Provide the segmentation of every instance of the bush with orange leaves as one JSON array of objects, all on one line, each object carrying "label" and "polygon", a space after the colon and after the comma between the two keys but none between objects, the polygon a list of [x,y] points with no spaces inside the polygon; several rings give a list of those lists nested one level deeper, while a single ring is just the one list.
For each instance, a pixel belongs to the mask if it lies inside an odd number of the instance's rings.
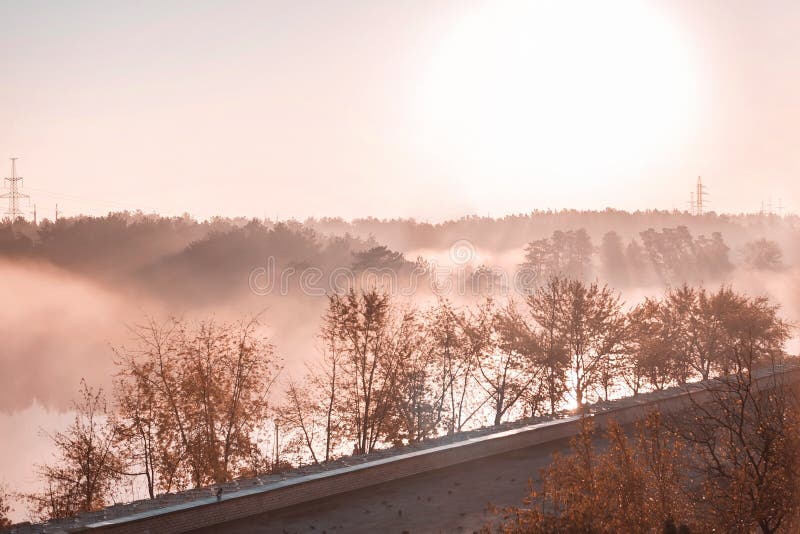
[{"label": "bush with orange leaves", "polygon": [[543,470],[541,488],[532,487],[523,507],[512,507],[501,510],[503,517],[495,530],[505,533],[581,532],[598,533],[761,532],[765,534],[800,531],[800,401],[797,385],[785,380],[775,362],[767,380],[756,381],[751,373],[754,365],[753,351],[743,349],[733,361],[734,373],[707,384],[704,401],[690,394],[690,408],[664,421],[659,413],[650,414],[627,431],[615,423],[609,424],[602,437],[598,436],[592,419],[584,419],[581,433],[571,441],[571,454],[556,454],[550,467]]},{"label": "bush with orange leaves", "polygon": [[498,530],[505,533],[584,532],[660,532],[665,525],[683,524],[688,520],[690,506],[682,490],[684,479],[683,447],[672,438],[658,413],[653,413],[637,425],[633,443],[618,424],[612,422],[605,431],[609,444],[604,451],[597,447],[597,431],[592,419],[584,419],[581,433],[571,441],[572,454],[564,455],[556,454],[550,467],[542,472],[543,481],[540,491],[531,487],[531,493],[524,501],[528,508],[508,508],[502,511],[505,517]]}]

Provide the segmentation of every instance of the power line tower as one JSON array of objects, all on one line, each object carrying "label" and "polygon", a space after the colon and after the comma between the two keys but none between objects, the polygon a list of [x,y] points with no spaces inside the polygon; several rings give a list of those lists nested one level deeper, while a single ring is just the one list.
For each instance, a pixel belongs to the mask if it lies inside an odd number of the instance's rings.
[{"label": "power line tower", "polygon": [[8,198],[8,209],[5,214],[10,218],[13,223],[17,218],[23,216],[20,206],[20,199],[30,199],[29,195],[20,192],[23,178],[16,175],[16,156],[11,158],[11,177],[4,178],[8,183],[8,192],[0,195],[0,198]]},{"label": "power line tower", "polygon": [[707,193],[704,186],[703,186],[701,177],[698,176],[695,195],[695,215],[701,216],[704,212],[705,197],[707,196]]}]

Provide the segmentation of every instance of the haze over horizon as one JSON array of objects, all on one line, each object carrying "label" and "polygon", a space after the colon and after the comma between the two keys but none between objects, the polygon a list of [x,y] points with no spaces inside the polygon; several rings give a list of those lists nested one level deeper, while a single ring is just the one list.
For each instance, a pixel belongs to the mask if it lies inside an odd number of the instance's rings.
[{"label": "haze over horizon", "polygon": [[472,213],[498,215],[550,208],[685,209],[696,177],[702,175],[711,195],[710,209],[725,212],[754,212],[769,198],[795,212],[800,204],[800,157],[793,142],[800,137],[799,3],[783,0],[762,4],[743,0],[702,2],[624,0],[597,5],[589,2],[436,2],[336,2],[309,8],[293,2],[149,2],[126,5],[87,1],[69,4],[0,2],[5,83],[0,86],[0,155],[20,157],[20,173],[42,216],[51,217],[54,203],[66,215],[138,208],[169,214],[217,215],[293,218],[382,216],[440,220]]},{"label": "haze over horizon", "polygon": [[0,334],[0,532],[45,532],[91,528],[262,531],[515,531],[800,532],[800,301],[800,0],[171,0],[109,1],[0,0],[2,62],[0,94],[0,277],[4,283]]}]

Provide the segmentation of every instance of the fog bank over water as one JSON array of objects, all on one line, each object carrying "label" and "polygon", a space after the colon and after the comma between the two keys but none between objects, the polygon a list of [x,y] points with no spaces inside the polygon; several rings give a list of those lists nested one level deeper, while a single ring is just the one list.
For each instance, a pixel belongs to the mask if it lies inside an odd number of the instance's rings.
[{"label": "fog bank over water", "polygon": [[[73,412],[46,408],[36,401],[32,401],[27,407],[9,412],[5,411],[0,412],[0,458],[4,459],[0,465],[0,482],[7,484],[15,491],[24,493],[40,489],[41,483],[34,467],[50,460],[54,448],[46,434],[62,431],[70,424],[74,416]],[[14,505],[15,510],[11,517],[19,521],[27,519],[24,504],[19,501]]]},{"label": "fog bank over water", "polygon": [[123,293],[97,284],[86,278],[52,266],[35,263],[0,262],[0,277],[4,282],[7,303],[0,308],[0,336],[3,340],[3,356],[0,360],[0,375],[6,377],[4,387],[0,389],[0,412],[29,409],[35,398],[42,406],[62,409],[68,406],[77,388],[80,378],[85,377],[89,382],[107,386],[113,368],[110,344],[121,340],[125,332],[125,322],[134,319],[137,314],[137,306],[126,299]]},{"label": "fog bank over water", "polygon": [[[0,413],[24,409],[36,399],[42,406],[66,410],[81,378],[108,389],[114,371],[112,347],[131,344],[133,337],[129,329],[150,316],[160,322],[173,315],[192,321],[211,317],[224,322],[258,314],[262,333],[272,339],[289,375],[317,356],[319,320],[325,309],[328,275],[342,268],[354,272],[366,268],[397,270],[397,285],[410,305],[424,305],[434,299],[430,277],[408,278],[415,261],[455,276],[453,268],[464,269],[468,276],[485,267],[502,272],[509,284],[526,257],[526,241],[543,242],[561,223],[569,235],[578,224],[590,223],[588,234],[592,251],[582,276],[610,283],[630,306],[679,282],[678,273],[666,280],[647,265],[637,276],[630,264],[629,243],[642,241],[638,233],[657,225],[694,223],[678,246],[692,248],[707,242],[700,237],[719,231],[723,257],[729,266],[717,272],[687,272],[692,282],[713,289],[724,283],[754,296],[763,294],[782,306],[782,316],[793,322],[800,320],[800,273],[796,264],[800,233],[796,219],[774,220],[722,217],[688,218],[682,214],[654,213],[651,220],[644,214],[568,212],[560,215],[549,213],[506,219],[468,219],[435,226],[409,221],[325,221],[279,224],[250,223],[221,220],[205,226],[184,220],[114,219],[66,220],[41,244],[18,237],[3,254],[0,267],[6,305],[0,307],[0,331],[3,341],[0,375],[11,378],[0,391]],[[779,264],[770,268],[752,268],[743,256],[746,244],[765,237],[773,240],[782,254]],[[273,289],[261,295],[250,286],[250,274],[266,264],[273,257]],[[605,233],[614,230],[620,237],[621,257],[609,259],[602,243]],[[486,291],[472,292],[468,282],[466,293],[455,289],[446,295],[459,305],[486,296]],[[324,273],[314,292],[300,286],[299,279],[309,268]],[[704,269],[705,256],[677,256],[672,260],[680,266],[688,258]],[[137,249],[140,260],[134,264],[114,261],[124,249],[129,257]],[[648,238],[664,240],[650,252],[661,255],[670,241],[657,232]],[[81,239],[94,243],[79,253],[72,250]],[[455,247],[464,246],[467,256],[454,259]],[[282,275],[291,280],[285,292],[280,286]],[[23,254],[18,252],[21,243],[31,247]],[[396,248],[381,248],[383,239]],[[524,297],[506,292],[498,297]],[[120,235],[108,235],[107,225]]]}]

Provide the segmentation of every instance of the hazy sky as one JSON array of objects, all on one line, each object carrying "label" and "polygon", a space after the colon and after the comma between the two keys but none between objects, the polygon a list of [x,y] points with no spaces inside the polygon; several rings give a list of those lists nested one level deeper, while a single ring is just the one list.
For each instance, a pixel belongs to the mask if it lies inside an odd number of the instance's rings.
[{"label": "hazy sky", "polygon": [[45,2],[0,0],[2,62],[0,90],[0,155],[18,155],[21,174],[42,215],[50,217],[56,201],[64,213],[104,213],[111,209],[143,207],[169,213],[296,217],[317,216],[411,216],[433,220],[473,213],[498,215],[541,208],[685,208],[696,175],[703,175],[716,210],[755,211],[768,197],[800,212],[800,1],[676,0],[581,2],[482,2],[459,0],[212,2]]}]

